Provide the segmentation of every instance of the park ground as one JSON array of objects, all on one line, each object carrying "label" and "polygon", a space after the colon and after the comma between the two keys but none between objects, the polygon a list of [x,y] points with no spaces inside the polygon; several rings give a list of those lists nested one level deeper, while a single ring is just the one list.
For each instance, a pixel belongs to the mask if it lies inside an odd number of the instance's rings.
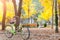
[{"label": "park ground", "polygon": [[[30,36],[29,40],[60,40],[60,30],[59,28],[59,33],[55,33],[55,29],[47,28],[29,28],[31,33],[30,32]],[[18,35],[15,35],[11,38],[7,38],[4,33],[4,31],[0,31],[0,40],[22,40],[20,35],[16,34]]]},{"label": "park ground", "polygon": [[[30,36],[29,40],[60,40],[60,27],[59,29],[59,33],[55,33],[55,28],[51,29],[51,27],[47,27],[45,28],[29,28],[30,30]],[[23,40],[19,34],[15,35],[11,38],[7,38],[4,33],[5,32],[1,30],[2,28],[0,24],[0,40]]]}]

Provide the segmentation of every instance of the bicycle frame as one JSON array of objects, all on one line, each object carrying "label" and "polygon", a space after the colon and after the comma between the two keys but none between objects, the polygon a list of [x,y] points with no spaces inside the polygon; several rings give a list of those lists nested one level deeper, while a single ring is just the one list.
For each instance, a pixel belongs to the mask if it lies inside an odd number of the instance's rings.
[{"label": "bicycle frame", "polygon": [[[13,29],[9,31],[14,35],[16,35],[17,30],[16,32],[16,30]],[[10,24],[12,25],[12,29],[14,25],[15,28],[14,24]],[[20,32],[21,32],[22,28],[20,31],[18,30]]]},{"label": "bicycle frame", "polygon": [[[30,35],[30,32],[28,27],[27,26],[25,31],[22,25],[17,26],[16,30],[17,29],[16,31],[15,28],[15,23],[10,23],[6,25],[5,33],[6,37],[11,38],[12,38],[12,36],[17,34],[17,32],[20,36],[21,34],[22,39],[26,40],[29,39]],[[9,29],[9,30],[6,29],[10,28]],[[22,28],[23,28],[23,29],[22,30]]]},{"label": "bicycle frame", "polygon": [[16,33],[16,31],[15,30],[11,30],[10,32],[15,35]]},{"label": "bicycle frame", "polygon": [[[14,36],[16,34],[16,30],[13,29],[11,30],[10,31]],[[12,25],[12,29],[13,28],[14,24],[9,24]]]}]

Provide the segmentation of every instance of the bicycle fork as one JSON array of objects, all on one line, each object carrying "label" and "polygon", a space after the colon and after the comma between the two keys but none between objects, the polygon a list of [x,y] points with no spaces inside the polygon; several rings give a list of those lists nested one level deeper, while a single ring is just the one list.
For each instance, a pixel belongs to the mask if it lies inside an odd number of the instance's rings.
[{"label": "bicycle fork", "polygon": [[11,30],[10,32],[15,35],[16,35],[16,34],[15,30]]}]

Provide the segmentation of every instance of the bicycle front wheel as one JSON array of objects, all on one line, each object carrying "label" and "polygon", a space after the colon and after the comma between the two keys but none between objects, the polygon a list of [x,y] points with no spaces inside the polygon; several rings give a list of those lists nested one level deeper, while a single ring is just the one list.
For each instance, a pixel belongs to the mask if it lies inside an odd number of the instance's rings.
[{"label": "bicycle front wheel", "polygon": [[12,38],[13,34],[12,35],[11,30],[13,30],[13,27],[10,25],[6,25],[5,30],[5,36],[9,38]]},{"label": "bicycle front wheel", "polygon": [[21,35],[22,39],[24,40],[28,40],[30,36],[30,31],[28,27],[26,28],[22,28]]}]

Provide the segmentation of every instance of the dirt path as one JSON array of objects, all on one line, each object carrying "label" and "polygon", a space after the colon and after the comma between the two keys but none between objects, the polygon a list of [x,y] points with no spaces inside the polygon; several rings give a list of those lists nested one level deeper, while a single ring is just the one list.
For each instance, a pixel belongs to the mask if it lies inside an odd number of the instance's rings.
[{"label": "dirt path", "polygon": [[[52,30],[52,29],[48,29],[48,28],[30,28],[31,35],[30,37],[29,40],[59,40],[60,39],[60,31],[59,31],[59,33],[55,33],[54,29]],[[0,31],[0,40],[23,40],[21,39],[21,36],[18,35],[15,35],[11,38],[9,39],[5,36],[3,31]],[[59,29],[60,30],[60,29]],[[3,34],[2,34],[3,33]]]},{"label": "dirt path", "polygon": [[60,39],[60,30],[59,33],[55,33],[55,31],[51,29],[45,28],[36,28],[34,29],[35,28],[31,29],[30,28],[31,34],[30,40],[56,40]]}]

